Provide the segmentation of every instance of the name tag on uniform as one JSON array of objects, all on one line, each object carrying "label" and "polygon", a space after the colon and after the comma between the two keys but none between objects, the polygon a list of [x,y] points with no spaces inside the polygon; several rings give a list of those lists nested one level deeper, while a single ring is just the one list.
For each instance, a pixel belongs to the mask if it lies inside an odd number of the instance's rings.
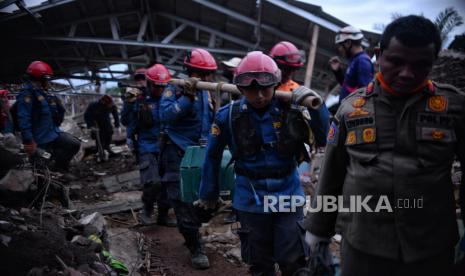
[{"label": "name tag on uniform", "polygon": [[456,140],[455,131],[452,129],[439,128],[429,127],[417,127],[417,140],[429,141],[444,142],[455,142]]},{"label": "name tag on uniform", "polygon": [[426,113],[419,113],[417,116],[417,122],[418,124],[427,125],[432,125],[446,127],[453,127],[454,125],[454,116],[446,115],[432,113],[428,113],[424,112]]},{"label": "name tag on uniform", "polygon": [[370,117],[363,117],[351,119],[347,119],[346,121],[346,125],[347,129],[351,129],[363,126],[372,125],[374,125],[375,121],[375,118],[372,116],[368,116]]}]

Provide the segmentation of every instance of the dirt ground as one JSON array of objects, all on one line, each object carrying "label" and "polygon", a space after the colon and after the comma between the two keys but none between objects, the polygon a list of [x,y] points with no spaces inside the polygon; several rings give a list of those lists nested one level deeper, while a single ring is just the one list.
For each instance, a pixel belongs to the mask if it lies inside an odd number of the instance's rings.
[{"label": "dirt ground", "polygon": [[[152,273],[146,275],[168,275],[172,276],[197,275],[247,275],[248,270],[247,266],[227,257],[219,250],[215,250],[211,248],[206,248],[206,253],[209,258],[211,267],[205,270],[196,270],[191,267],[190,262],[190,254],[188,250],[184,245],[184,240],[177,228],[164,227],[156,225],[142,227],[136,226],[137,231],[156,241],[156,245],[152,250],[159,258],[161,267],[157,270],[164,271],[164,274],[160,273]],[[93,157],[91,149],[87,155],[72,171],[79,176],[78,183],[84,187],[72,195],[72,198],[83,202],[90,203],[107,199],[111,195],[102,188],[95,185],[101,178],[130,171],[137,169],[133,156],[123,153],[105,163],[97,163]],[[120,224],[110,220],[108,227],[123,227],[134,223],[131,214],[119,214],[111,215],[117,221],[127,222],[124,224]],[[224,215],[220,215],[219,217],[214,219],[208,229],[203,229],[203,233],[207,234],[213,229],[223,231],[231,226],[227,225],[221,225],[220,222]],[[174,216],[171,209],[170,215]]]},{"label": "dirt ground", "polygon": [[190,255],[188,249],[183,245],[184,241],[183,237],[178,232],[177,228],[164,227],[160,226],[148,226],[140,230],[149,237],[159,240],[159,248],[155,249],[158,252],[163,264],[170,272],[168,275],[177,276],[190,275],[194,276],[215,275],[248,275],[247,272],[248,269],[245,265],[237,264],[231,261],[218,252],[207,247],[206,253],[209,258],[211,267],[206,270],[194,270],[190,265]]}]

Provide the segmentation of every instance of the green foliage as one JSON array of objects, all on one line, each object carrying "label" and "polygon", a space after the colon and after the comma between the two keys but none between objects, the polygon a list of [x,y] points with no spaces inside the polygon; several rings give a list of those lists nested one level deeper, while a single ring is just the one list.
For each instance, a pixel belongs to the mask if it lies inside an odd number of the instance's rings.
[{"label": "green foliage", "polygon": [[[441,39],[444,43],[446,41],[448,36],[454,28],[459,26],[463,24],[464,22],[463,18],[460,15],[455,8],[451,7],[446,8],[438,14],[434,21],[435,24],[439,30],[441,35]],[[373,27],[376,30],[382,31],[386,28],[386,24],[382,23],[375,23]],[[391,17],[392,21],[393,21],[403,16],[401,13],[395,12],[391,13]],[[420,16],[424,16],[421,13]]]},{"label": "green foliage", "polygon": [[452,7],[448,7],[439,13],[434,22],[438,28],[441,34],[441,39],[443,42],[447,39],[448,35],[454,28],[459,26],[463,24],[464,23],[463,19],[459,14],[456,9]]}]

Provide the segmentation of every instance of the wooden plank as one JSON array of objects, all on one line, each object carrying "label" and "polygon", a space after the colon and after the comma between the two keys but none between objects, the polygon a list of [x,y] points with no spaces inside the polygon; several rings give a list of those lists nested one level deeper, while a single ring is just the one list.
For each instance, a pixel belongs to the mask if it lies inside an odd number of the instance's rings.
[{"label": "wooden plank", "polygon": [[318,40],[319,30],[319,26],[315,24],[313,27],[313,32],[311,41],[309,49],[309,56],[305,75],[305,79],[304,86],[311,88],[311,81],[313,73],[316,52]]}]

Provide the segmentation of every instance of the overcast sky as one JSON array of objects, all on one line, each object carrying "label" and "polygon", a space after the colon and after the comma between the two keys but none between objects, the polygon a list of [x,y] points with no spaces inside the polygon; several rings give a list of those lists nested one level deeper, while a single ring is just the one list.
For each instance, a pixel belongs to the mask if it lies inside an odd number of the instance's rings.
[{"label": "overcast sky", "polygon": [[[327,0],[323,1],[311,0],[300,0],[322,7],[323,11],[349,24],[368,31],[381,32],[373,28],[375,23],[383,23],[387,25],[391,20],[392,13],[399,13],[403,15],[416,14],[422,14],[426,17],[434,21],[438,13],[447,7],[454,7],[465,20],[465,0]],[[465,23],[459,27],[455,29],[446,45],[452,40],[454,35],[465,33]]]}]

